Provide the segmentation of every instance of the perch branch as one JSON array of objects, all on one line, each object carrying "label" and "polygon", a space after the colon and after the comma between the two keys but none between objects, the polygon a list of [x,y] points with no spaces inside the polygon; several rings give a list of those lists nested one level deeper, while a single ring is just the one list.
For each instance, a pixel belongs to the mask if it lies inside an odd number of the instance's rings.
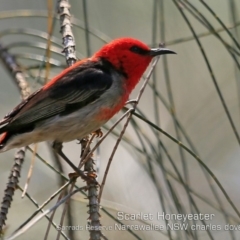
[{"label": "perch branch", "polygon": [[[10,208],[14,193],[16,188],[19,181],[21,168],[24,161],[26,147],[25,147],[18,149],[16,154],[14,158],[14,163],[9,176],[9,180],[6,187],[0,211],[0,231],[2,234],[3,227],[7,218],[8,209]],[[2,44],[0,44],[0,56],[3,63],[6,68],[11,75],[19,90],[23,99],[25,99],[29,96],[30,92],[30,90],[18,63],[16,61],[13,55],[11,55],[8,51],[8,49],[4,48]]]},{"label": "perch branch", "polygon": [[[109,159],[105,172],[100,188],[99,193],[99,199],[98,197],[99,203],[100,203],[103,190],[106,180],[109,169],[114,156],[119,144],[120,143],[123,136],[130,121],[133,113],[135,110],[140,100],[143,93],[150,78],[157,63],[160,58],[160,56],[159,56],[155,58],[153,63],[148,73],[140,90],[136,100],[130,102],[133,102],[133,107],[130,111],[128,115],[127,119],[124,126],[116,143]],[[162,44],[161,47],[164,47]]]}]

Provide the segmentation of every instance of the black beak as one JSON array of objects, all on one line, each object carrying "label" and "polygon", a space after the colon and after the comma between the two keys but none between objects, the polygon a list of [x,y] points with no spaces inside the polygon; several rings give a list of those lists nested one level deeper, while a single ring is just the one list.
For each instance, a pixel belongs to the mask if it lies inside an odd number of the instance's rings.
[{"label": "black beak", "polygon": [[167,54],[176,54],[176,52],[169,50],[171,49],[163,48],[153,48],[155,49],[151,49],[149,53],[150,56],[155,56]]}]

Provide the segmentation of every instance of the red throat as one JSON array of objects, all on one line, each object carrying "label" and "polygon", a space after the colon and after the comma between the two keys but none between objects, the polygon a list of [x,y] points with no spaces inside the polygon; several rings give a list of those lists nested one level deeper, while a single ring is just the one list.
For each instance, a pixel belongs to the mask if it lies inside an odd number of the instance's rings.
[{"label": "red throat", "polygon": [[146,58],[145,61],[139,61],[139,59],[133,59],[134,63],[135,62],[134,66],[130,63],[126,62],[123,66],[124,71],[126,71],[128,77],[127,86],[129,92],[131,92],[135,87],[140,80],[143,74],[147,68],[150,63],[152,58]]},{"label": "red throat", "polygon": [[102,107],[101,110],[100,110],[98,115],[96,116],[96,120],[101,121],[107,121],[111,118],[123,108],[125,104],[128,99],[129,95],[127,94],[125,94],[122,98],[120,103],[118,104],[113,108],[106,108]]}]

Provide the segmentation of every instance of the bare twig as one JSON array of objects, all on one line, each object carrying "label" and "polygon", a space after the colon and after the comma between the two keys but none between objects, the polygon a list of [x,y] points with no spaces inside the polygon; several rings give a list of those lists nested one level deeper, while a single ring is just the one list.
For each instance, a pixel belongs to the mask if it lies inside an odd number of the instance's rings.
[{"label": "bare twig", "polygon": [[[200,41],[197,37],[197,35],[195,31],[188,18],[184,12],[178,4],[179,3],[175,0],[173,0],[174,3],[178,9],[189,28],[193,35],[198,45],[206,64],[211,77],[214,85],[219,97],[225,112],[230,124],[235,136],[237,140],[239,145],[240,145],[240,137],[237,130],[233,120],[226,103],[222,93],[217,82],[216,78],[211,65],[210,62],[207,57],[206,52],[203,47]],[[205,2],[201,0],[202,4],[203,3]],[[226,31],[229,32],[229,30]]]},{"label": "bare twig", "polygon": [[62,143],[56,142],[55,142],[53,147],[54,147],[55,150],[63,160],[66,160],[64,161],[70,165],[68,166],[71,166],[74,171],[75,169],[75,171],[82,179],[87,180],[88,180],[87,177],[82,170],[81,170],[74,165],[62,151]]},{"label": "bare twig", "polygon": [[[8,208],[10,208],[14,193],[19,180],[21,168],[24,160],[26,148],[24,147],[19,149],[18,150],[14,158],[14,162],[5,191],[5,195],[4,195],[0,212],[0,232],[2,232],[3,225],[5,224],[5,220],[7,219]],[[5,66],[8,70],[12,77],[12,78],[18,87],[19,90],[23,99],[25,99],[29,96],[30,92],[30,90],[22,72],[18,64],[13,56],[4,48],[2,44],[0,44],[0,55],[3,62]]]},{"label": "bare twig", "polygon": [[128,114],[128,113],[133,110],[132,109],[128,109],[127,112],[124,113],[113,125],[108,131],[98,142],[92,149],[81,161],[79,168],[80,168],[86,163],[93,153],[103,141],[113,130]]},{"label": "bare twig", "polygon": [[[88,228],[90,233],[90,240],[100,240],[102,235],[100,228],[101,224],[100,223],[100,218],[99,209],[100,207],[98,201],[98,186],[97,182],[87,181],[88,196],[89,202],[88,206],[89,208]],[[83,139],[81,140],[82,152],[82,160],[91,151],[90,146],[91,143],[95,135],[94,133],[93,136],[89,139]],[[84,170],[86,171],[96,180],[97,177],[96,172],[94,168],[94,160],[90,157],[84,166]]]},{"label": "bare twig", "polygon": [[159,131],[162,133],[174,142],[178,144],[192,156],[197,160],[197,161],[206,171],[212,178],[220,189],[223,194],[228,202],[231,206],[239,218],[240,216],[240,212],[231,199],[225,190],[222,185],[219,181],[214,174],[200,158],[192,151],[181,142],[176,139],[172,136],[159,127],[154,124],[145,118],[144,118],[139,114],[135,112],[132,114],[134,115],[140,119],[147,123],[152,127],[158,131]]},{"label": "bare twig", "polygon": [[[75,42],[74,37],[72,32],[71,17],[69,9],[70,9],[69,1],[67,0],[59,0],[58,5],[59,3],[58,12],[60,16],[61,31],[63,38],[63,45],[64,47],[63,51],[65,54],[66,61],[68,65],[69,66],[73,65],[77,60],[75,48]],[[69,199],[65,204],[64,210],[63,210],[60,224],[62,224],[63,223],[65,214],[66,214],[66,210],[68,209],[68,224],[72,226],[71,213],[71,199]],[[70,194],[72,192],[75,184],[74,180],[69,190]],[[68,233],[71,237],[71,239],[75,239],[72,231]],[[58,240],[60,236],[60,231],[57,236]]]},{"label": "bare twig", "polygon": [[[53,149],[51,144],[49,143],[48,142],[48,146],[53,158],[54,162],[57,166],[57,168],[62,174],[64,171],[63,166],[59,156]],[[73,211],[72,210],[72,204],[67,204],[68,208],[67,209],[67,224],[68,226],[72,226],[74,225],[72,215]],[[66,182],[66,181],[62,175],[58,174],[58,184],[60,187],[64,185]],[[58,202],[64,195],[67,195],[68,191],[68,190],[66,187],[59,196]],[[69,238],[72,240],[74,240],[74,232],[69,229],[68,232]],[[49,223],[46,230],[45,237],[44,239],[47,239],[50,229],[51,226],[49,221]],[[54,215],[56,210],[54,211],[53,211],[50,217],[50,219],[53,219]],[[58,231],[58,233],[62,234],[62,231]]]},{"label": "bare twig", "polygon": [[54,193],[41,205],[40,205],[36,211],[23,223],[14,231],[14,233],[19,231],[27,225],[41,210],[52,200],[67,187],[71,182],[72,181],[69,181]]},{"label": "bare twig", "polygon": [[19,65],[16,61],[15,57],[8,52],[8,49],[4,48],[4,47],[0,42],[0,56],[3,63],[6,68],[10,74],[11,74],[12,78],[17,85],[18,88],[23,99],[27,98],[30,94],[30,89],[21,70]]},{"label": "bare twig", "polygon": [[5,226],[5,221],[7,218],[8,209],[10,208],[14,193],[19,181],[21,169],[24,160],[25,154],[25,152],[26,148],[24,147],[22,148],[20,148],[17,152],[14,159],[14,164],[11,170],[10,177],[9,175],[9,180],[7,184],[7,186],[4,192],[5,192],[2,202],[0,213],[0,226],[1,232],[4,224]]},{"label": "bare twig", "polygon": [[[44,81],[45,85],[48,81],[51,67],[50,60],[49,62],[51,55],[51,49],[52,41],[51,41],[53,33],[54,26],[54,22],[53,21],[55,17],[55,15],[57,14],[53,13],[53,1],[51,0],[49,0],[47,1],[48,5],[48,23],[47,21],[48,27],[47,43],[46,58],[46,64],[45,79]],[[49,149],[52,155],[54,161],[57,165],[59,170],[62,171],[63,171],[62,163],[61,163],[59,155],[54,151],[52,147],[49,148]],[[47,239],[50,228],[50,223],[49,221],[45,235],[44,239]],[[60,176],[59,185],[62,186],[63,186],[65,182]],[[64,191],[60,194],[59,199],[61,199],[64,194]],[[55,212],[53,212],[50,218],[53,219],[54,215]],[[71,210],[69,207],[69,215],[71,215]],[[70,218],[68,218],[68,221],[71,222]],[[49,141],[48,143],[47,142],[48,146],[50,145]],[[65,188],[66,192],[67,194],[67,190]],[[58,232],[59,234],[62,232]],[[61,53],[59,52],[58,52],[59,54]]]},{"label": "bare twig", "polygon": [[[44,238],[44,240],[47,240],[50,230],[51,225],[49,224],[51,223],[50,220],[46,230]],[[61,192],[57,200],[58,203],[61,199],[62,199],[64,195],[67,195],[66,192],[62,191],[64,192]],[[55,214],[57,209],[55,209],[51,214],[49,218],[52,220],[53,220]],[[61,233],[62,233],[62,229],[59,229],[59,226],[61,226],[59,223],[57,230]]]},{"label": "bare twig", "polygon": [[[31,196],[26,192],[26,196],[38,209],[39,207],[39,206],[35,199],[31,198],[33,197]],[[47,216],[45,216],[52,225],[58,230],[59,230],[58,227],[58,226],[50,217],[46,215]],[[60,230],[61,234],[62,235],[64,239],[69,240],[69,239],[62,230]],[[23,190],[18,184],[18,189],[23,192]],[[43,208],[42,210],[41,208],[41,212],[44,212]]]},{"label": "bare twig", "polygon": [[[64,222],[64,218],[67,211],[71,205],[70,203],[71,199],[69,198],[65,203],[63,211],[61,217],[60,224],[58,225],[62,226]],[[76,178],[72,178],[71,181],[72,182],[70,187],[69,192],[70,193],[72,192],[76,182]],[[60,230],[57,235],[57,236],[56,240],[59,240],[60,238],[60,232],[61,234]],[[61,198],[59,198],[58,202],[64,195],[65,194],[66,196],[68,192],[66,190],[65,193],[62,194]],[[75,238],[74,237],[74,236],[72,233],[71,239]],[[69,219],[68,220],[69,222]]]},{"label": "bare twig", "polygon": [[36,154],[37,150],[37,146],[39,145],[35,144],[34,145],[34,151],[32,155],[31,161],[28,173],[26,182],[24,188],[23,192],[22,193],[22,197],[21,195],[22,199],[24,197],[26,192],[29,185],[30,180],[33,172],[33,168],[35,163]]},{"label": "bare twig", "polygon": [[[36,154],[37,158],[41,161],[54,172],[58,174],[67,181],[70,180],[60,172],[49,163],[45,160],[38,154]],[[101,207],[101,211],[102,211],[110,218],[120,224],[124,226],[125,226],[122,221],[118,220],[117,217],[112,214],[106,209],[103,207]],[[141,238],[132,230],[126,227],[126,231],[136,238],[137,239],[141,240]],[[85,192],[86,191],[84,191],[80,189],[79,191],[85,196],[87,196]],[[32,152],[34,151],[29,147],[28,146],[28,150]],[[79,189],[79,187],[75,185],[75,188],[78,189]]]},{"label": "bare twig", "polygon": [[33,219],[24,227],[18,231],[13,233],[9,238],[6,238],[6,240],[12,240],[26,232],[29,229],[45,216],[53,211],[57,208],[73,195],[79,191],[84,189],[87,187],[83,187],[81,188],[76,190],[69,194],[63,198],[52,207]]},{"label": "bare twig", "polygon": [[46,84],[50,73],[50,62],[48,60],[50,59],[51,53],[51,38],[53,31],[53,21],[54,17],[53,12],[53,1],[51,0],[49,0],[47,1],[48,5],[48,23],[47,21],[48,27],[48,33],[47,44],[46,57],[47,61],[46,66],[45,78],[45,82]]},{"label": "bare twig", "polygon": [[[73,35],[71,27],[70,16],[69,8],[70,8],[69,2],[66,0],[59,0],[59,11],[61,23],[61,32],[63,36],[63,40],[64,48],[63,52],[65,53],[66,61],[69,66],[73,65],[77,60],[75,52],[75,44]],[[93,227],[95,229],[100,226],[99,215],[100,217],[99,211],[99,207],[97,199],[98,197],[98,188],[96,179],[97,175],[95,174],[94,163],[93,158],[89,158],[84,164],[85,164],[84,170],[87,171],[87,175],[96,180],[94,181],[87,181],[88,191],[89,205],[89,211],[90,227]],[[83,159],[85,155],[91,151],[89,145],[91,143],[91,139],[85,143],[85,139],[81,141],[82,149],[81,159]],[[101,231],[90,231],[90,239],[96,240],[101,238]],[[70,191],[72,191],[74,184],[73,184]],[[63,214],[66,213],[64,209]],[[63,215],[61,220],[63,222]],[[89,47],[88,49],[88,55],[89,53]],[[79,167],[83,165],[81,163]],[[85,33],[88,34],[88,32]],[[68,204],[68,202],[65,203]]]},{"label": "bare twig", "polygon": [[114,156],[120,142],[130,121],[133,113],[137,106],[143,93],[148,82],[158,61],[160,58],[160,56],[159,56],[155,58],[150,70],[149,71],[141,88],[138,95],[136,100],[134,101],[133,102],[133,107],[130,111],[127,118],[126,122],[115,145],[111,155],[108,162],[105,172],[99,192],[99,197],[98,199],[99,203],[100,203],[103,190],[106,180],[109,169]]},{"label": "bare twig", "polygon": [[68,0],[59,0],[59,11],[61,26],[61,32],[63,36],[63,42],[64,48],[63,53],[64,51],[66,59],[68,66],[69,66],[73,65],[77,60],[75,48],[75,42],[71,27],[71,16],[69,11],[70,7],[69,2]]}]

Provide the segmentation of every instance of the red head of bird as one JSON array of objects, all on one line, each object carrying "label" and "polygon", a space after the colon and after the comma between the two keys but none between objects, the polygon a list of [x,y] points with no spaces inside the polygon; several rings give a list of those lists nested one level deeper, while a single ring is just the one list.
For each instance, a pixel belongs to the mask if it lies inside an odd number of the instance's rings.
[{"label": "red head of bird", "polygon": [[124,73],[128,80],[127,85],[128,91],[131,92],[138,82],[154,56],[173,53],[176,53],[168,49],[164,48],[150,49],[147,45],[140,41],[136,39],[130,38],[120,38],[116,39],[105,45],[97,52],[93,55],[92,59],[103,58],[109,61],[119,71]]}]

